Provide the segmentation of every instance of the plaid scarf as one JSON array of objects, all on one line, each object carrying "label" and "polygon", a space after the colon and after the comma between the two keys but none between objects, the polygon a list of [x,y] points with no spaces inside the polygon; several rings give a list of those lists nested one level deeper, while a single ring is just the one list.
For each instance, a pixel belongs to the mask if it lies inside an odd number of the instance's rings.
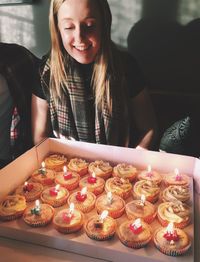
[{"label": "plaid scarf", "polygon": [[[113,98],[112,96],[113,101],[112,114],[109,113],[107,104],[105,102],[102,112],[101,112],[94,103],[94,99],[90,100],[90,95],[88,96],[85,79],[80,69],[80,65],[75,63],[75,67],[73,69],[71,74],[69,74],[62,98],[59,103],[55,103],[51,89],[48,86],[50,75],[50,69],[49,60],[48,58],[42,71],[41,84],[46,97],[49,104],[52,128],[55,136],[61,138],[64,136],[66,138],[71,137],[79,141],[84,141],[88,142],[123,146],[127,146],[129,138],[129,127],[128,102],[125,102],[119,94],[119,92],[114,92],[112,89]],[[91,85],[89,90],[92,90]]]},{"label": "plaid scarf", "polygon": [[17,107],[14,107],[14,109],[12,115],[11,125],[10,132],[10,141],[12,149],[14,147],[16,142],[19,137],[20,132],[19,131],[20,116],[18,112]]}]

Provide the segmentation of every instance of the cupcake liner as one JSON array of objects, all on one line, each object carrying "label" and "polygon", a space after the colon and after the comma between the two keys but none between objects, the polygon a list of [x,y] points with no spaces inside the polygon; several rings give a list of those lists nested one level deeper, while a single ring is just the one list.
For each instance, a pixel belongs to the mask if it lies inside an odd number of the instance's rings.
[{"label": "cupcake liner", "polygon": [[121,210],[115,211],[109,211],[109,216],[111,216],[113,218],[117,218],[121,217],[124,213],[125,208],[124,206]]},{"label": "cupcake liner", "polygon": [[75,204],[76,208],[84,213],[89,213],[93,208],[94,210],[95,204],[95,200],[94,203],[90,204],[92,205],[86,206],[85,206],[81,204],[76,204],[78,203]]},{"label": "cupcake liner", "polygon": [[[123,208],[119,210],[113,211],[108,210],[109,214],[108,215],[113,218],[115,219],[121,217],[124,213],[125,207],[123,207]],[[100,214],[104,211],[100,209],[99,209],[96,207],[98,215],[99,214]]]},{"label": "cupcake liner", "polygon": [[70,227],[59,227],[59,226],[54,224],[56,230],[61,233],[63,234],[67,234],[74,233],[78,231],[82,228],[83,224],[84,223],[80,223],[80,225],[78,225]]},{"label": "cupcake liner", "polygon": [[88,167],[85,168],[77,172],[80,176],[81,177],[85,176],[88,172]]},{"label": "cupcake liner", "polygon": [[40,179],[35,178],[37,177],[32,177],[32,181],[35,182],[40,183],[45,186],[49,186],[54,184],[54,179],[50,178]]},{"label": "cupcake liner", "polygon": [[79,184],[79,180],[77,181],[72,184],[63,185],[63,188],[64,186],[67,190],[71,191],[77,188],[78,188]]},{"label": "cupcake liner", "polygon": [[156,212],[148,216],[142,217],[134,216],[134,215],[127,212],[126,213],[129,220],[134,220],[138,218],[142,219],[143,221],[149,224],[151,224],[155,218],[157,213]]},{"label": "cupcake liner", "polygon": [[38,192],[38,194],[31,195],[29,194],[24,194],[24,198],[25,197],[27,202],[29,202],[39,199],[42,191],[40,192]]},{"label": "cupcake liner", "polygon": [[42,202],[50,205],[53,207],[58,207],[62,206],[67,203],[67,197],[60,199],[47,200],[42,197],[41,198]]},{"label": "cupcake liner", "polygon": [[85,231],[88,237],[94,240],[101,241],[109,240],[114,236],[115,232],[111,234],[102,236],[100,235],[89,233],[87,230]]},{"label": "cupcake liner", "polygon": [[75,182],[70,184],[63,184],[58,181],[56,181],[56,183],[61,185],[63,187],[70,191],[74,190],[74,189],[78,188],[79,184],[79,180]]},{"label": "cupcake liner", "polygon": [[191,245],[192,244],[190,244],[185,247],[178,250],[170,250],[164,247],[162,247],[157,243],[154,242],[155,245],[158,250],[166,255],[171,256],[178,256],[182,255],[188,251],[190,249]]},{"label": "cupcake liner", "polygon": [[150,237],[144,241],[133,242],[121,239],[119,235],[119,240],[120,238],[121,243],[130,248],[138,249],[143,247],[145,246],[150,242],[151,238],[152,237]]},{"label": "cupcake liner", "polygon": [[24,210],[15,214],[9,215],[3,216],[5,215],[0,215],[0,220],[3,221],[10,221],[20,218],[23,214]]},{"label": "cupcake liner", "polygon": [[108,173],[103,174],[99,177],[101,177],[105,180],[106,180],[112,176],[112,172],[108,172]]},{"label": "cupcake liner", "polygon": [[26,220],[26,218],[23,218],[25,223],[30,226],[33,227],[42,227],[48,225],[52,220],[52,218],[48,220],[44,221],[35,221],[29,222],[31,221]]},{"label": "cupcake liner", "polygon": [[[151,202],[153,204],[157,202],[159,197],[159,194],[157,194],[153,196],[145,196],[147,201]],[[141,195],[137,195],[133,190],[132,194],[134,199],[141,199]]]},{"label": "cupcake liner", "polygon": [[[104,190],[104,185],[105,184],[101,185],[95,188],[89,188],[88,186],[88,191],[92,192],[93,194],[97,196],[97,195],[101,194]],[[81,187],[80,187],[81,189],[83,188]]]}]

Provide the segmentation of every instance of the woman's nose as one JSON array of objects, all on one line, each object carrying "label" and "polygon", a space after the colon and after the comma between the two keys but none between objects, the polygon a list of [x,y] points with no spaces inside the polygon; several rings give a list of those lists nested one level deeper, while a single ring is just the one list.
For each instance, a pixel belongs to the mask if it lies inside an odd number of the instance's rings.
[{"label": "woman's nose", "polygon": [[77,42],[81,42],[85,37],[85,31],[83,26],[80,26],[76,28],[75,33],[75,39]]}]

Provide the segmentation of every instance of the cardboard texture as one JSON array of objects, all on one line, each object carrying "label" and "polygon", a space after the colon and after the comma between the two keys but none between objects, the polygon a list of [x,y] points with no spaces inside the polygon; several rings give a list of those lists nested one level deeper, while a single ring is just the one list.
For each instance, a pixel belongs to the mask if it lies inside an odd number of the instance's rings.
[{"label": "cardboard texture", "polygon": [[[136,250],[125,247],[121,243],[116,235],[112,240],[100,242],[89,239],[85,234],[83,229],[77,233],[65,235],[61,234],[55,230],[51,224],[43,228],[32,228],[25,224],[22,219],[9,222],[0,222],[0,236],[11,238],[62,250],[68,251],[80,254],[111,261],[127,261],[141,262],[166,261],[173,262],[177,261],[188,262],[199,261],[199,253],[200,247],[197,241],[197,237],[200,232],[198,224],[200,209],[199,181],[200,167],[200,160],[190,157],[178,155],[163,153],[110,146],[92,144],[88,143],[72,141],[63,141],[55,139],[47,139],[30,150],[0,171],[0,200],[6,195],[12,192],[19,185],[28,179],[34,170],[39,168],[44,157],[49,154],[55,152],[62,153],[68,156],[69,158],[78,156],[90,161],[99,159],[108,161],[113,165],[124,162],[133,164],[139,168],[146,168],[149,163],[154,169],[163,173],[171,172],[176,168],[180,169],[180,173],[185,173],[195,179],[195,186],[194,203],[192,198],[191,204],[194,208],[194,223],[191,223],[185,230],[195,242],[192,245],[192,249],[182,257],[172,257],[164,255],[155,248],[152,242],[146,247]],[[153,231],[158,225],[158,221],[152,223]],[[86,217],[96,212],[91,211]],[[192,185],[191,190],[193,191]]]}]

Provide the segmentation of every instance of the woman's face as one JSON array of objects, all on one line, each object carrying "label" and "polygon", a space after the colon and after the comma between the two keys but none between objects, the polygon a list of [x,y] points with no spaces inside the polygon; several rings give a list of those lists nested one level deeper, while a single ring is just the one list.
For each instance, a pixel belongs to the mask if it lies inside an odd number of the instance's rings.
[{"label": "woman's face", "polygon": [[58,26],[61,36],[63,45],[66,51],[78,62],[84,64],[88,64],[94,61],[97,54],[100,48],[101,34],[100,15],[98,12],[98,8],[96,5],[94,0],[66,0],[61,6],[58,12]]}]

